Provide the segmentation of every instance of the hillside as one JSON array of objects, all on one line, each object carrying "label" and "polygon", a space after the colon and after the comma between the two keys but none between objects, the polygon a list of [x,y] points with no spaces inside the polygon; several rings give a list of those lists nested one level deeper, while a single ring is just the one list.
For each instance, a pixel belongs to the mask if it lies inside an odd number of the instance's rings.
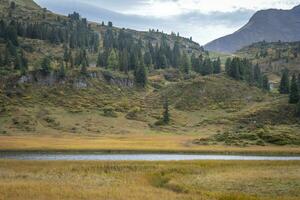
[{"label": "hillside", "polygon": [[283,42],[275,42],[271,43],[263,42],[259,42],[243,48],[235,53],[241,57],[245,57],[251,59],[253,63],[258,63],[264,72],[268,73],[270,78],[271,78],[272,82],[277,83],[279,82],[282,70],[287,69],[289,70],[291,74],[296,73],[297,75],[300,71],[300,42],[289,42],[291,43]]},{"label": "hillside", "polygon": [[273,9],[258,11],[249,21],[246,25],[234,33],[230,35],[217,39],[205,45],[205,49],[211,51],[228,52],[232,53],[250,44],[262,41],[271,42],[275,42],[280,41],[287,42],[300,41],[300,5],[290,10],[279,10]]},{"label": "hillside", "polygon": [[[137,137],[142,141],[147,137],[152,137],[153,144],[158,150],[163,148],[159,137],[166,135],[172,146],[188,149],[200,147],[207,144],[245,146],[299,145],[299,121],[295,116],[295,105],[288,105],[286,96],[271,94],[238,79],[234,80],[223,73],[221,66],[227,55],[222,55],[221,60],[216,59],[222,54],[214,54],[210,57],[196,42],[174,35],[169,35],[152,30],[148,32],[142,32],[114,27],[112,23],[100,24],[89,22],[77,13],[73,13],[68,16],[61,16],[40,8],[30,0],[16,1],[16,5],[5,0],[1,0],[1,15],[0,50],[1,54],[0,76],[0,134],[4,137],[29,136],[94,137],[113,138],[119,141],[124,139],[130,141]],[[165,111],[169,110],[169,120],[164,123]],[[248,63],[247,69],[253,69],[252,65]],[[143,147],[138,145],[137,149]]]},{"label": "hillside", "polygon": [[[54,58],[58,63],[64,54],[64,50],[63,46],[71,39],[72,34],[77,35],[76,30],[67,30],[72,26],[76,26],[76,20],[86,26],[85,31],[89,34],[97,34],[100,41],[95,41],[93,45],[98,46],[100,52],[104,51],[105,39],[107,34],[111,34],[110,39],[115,40],[109,42],[113,43],[117,43],[121,32],[128,40],[132,40],[132,43],[137,43],[141,40],[143,52],[147,51],[149,43],[153,44],[153,49],[156,45],[160,46],[163,39],[169,49],[173,49],[176,41],[179,45],[180,50],[185,52],[190,55],[194,54],[198,55],[206,53],[200,45],[188,39],[155,31],[143,32],[127,29],[123,29],[106,25],[91,22],[87,22],[75,13],[74,13],[68,17],[55,14],[45,9],[43,9],[31,0],[19,0],[15,1],[16,5],[14,9],[10,9],[10,0],[1,0],[0,13],[0,19],[8,23],[12,21],[17,22],[17,33],[19,37],[20,44],[29,60],[29,66],[36,66],[43,56],[48,56]],[[89,52],[88,56],[92,64],[96,65],[96,63],[98,52]],[[47,29],[48,33],[40,33],[48,36],[37,35],[39,31],[34,29]],[[80,44],[72,51],[73,55],[78,49],[84,46]],[[29,25],[34,27],[33,33],[28,33]],[[52,38],[50,34],[57,34]],[[87,40],[94,40],[94,38],[87,38]],[[120,48],[118,47],[114,44],[114,48]],[[93,47],[89,47],[83,44],[89,48],[95,48]],[[0,48],[1,46],[1,39],[0,41]]]}]

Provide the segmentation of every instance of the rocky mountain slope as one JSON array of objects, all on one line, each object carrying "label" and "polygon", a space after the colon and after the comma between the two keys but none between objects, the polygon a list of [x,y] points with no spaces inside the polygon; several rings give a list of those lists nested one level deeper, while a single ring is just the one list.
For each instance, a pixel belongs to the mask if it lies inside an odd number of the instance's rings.
[{"label": "rocky mountain slope", "polygon": [[300,39],[300,5],[290,10],[278,10],[274,9],[264,10],[257,12],[244,27],[232,34],[215,40],[205,45],[205,49],[210,51],[227,52],[231,53],[236,51],[244,47],[253,43],[262,41],[273,42],[282,41],[286,42],[299,41]]}]

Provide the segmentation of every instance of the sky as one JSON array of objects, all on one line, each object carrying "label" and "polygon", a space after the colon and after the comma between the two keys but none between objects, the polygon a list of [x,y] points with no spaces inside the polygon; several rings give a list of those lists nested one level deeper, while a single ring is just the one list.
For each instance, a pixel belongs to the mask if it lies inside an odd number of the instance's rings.
[{"label": "sky", "polygon": [[140,30],[157,29],[169,33],[172,31],[176,33],[179,32],[181,36],[194,38],[193,40],[203,45],[217,38],[233,33],[246,24],[254,13],[259,10],[272,8],[281,9],[290,9],[300,4],[300,0],[34,0],[40,5],[54,12],[62,14],[67,14],[74,11],[78,12],[84,17],[91,21],[102,22],[112,21],[115,26]]}]

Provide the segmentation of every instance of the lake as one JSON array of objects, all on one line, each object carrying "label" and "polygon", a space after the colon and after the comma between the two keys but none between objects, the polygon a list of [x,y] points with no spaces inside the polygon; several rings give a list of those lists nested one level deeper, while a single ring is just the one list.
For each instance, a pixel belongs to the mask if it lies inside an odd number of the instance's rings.
[{"label": "lake", "polygon": [[209,160],[237,160],[244,161],[242,160],[255,161],[283,161],[300,160],[300,156],[266,156],[228,155],[208,155],[186,154],[115,154],[93,153],[32,153],[20,153],[4,152],[0,152],[0,159],[25,160],[38,160],[51,161],[56,160],[79,161],[176,161]]}]

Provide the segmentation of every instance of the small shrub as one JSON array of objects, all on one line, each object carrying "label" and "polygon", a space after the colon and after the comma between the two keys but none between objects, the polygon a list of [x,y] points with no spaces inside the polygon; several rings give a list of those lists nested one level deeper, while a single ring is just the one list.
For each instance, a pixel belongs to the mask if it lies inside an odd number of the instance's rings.
[{"label": "small shrub", "polygon": [[129,111],[126,116],[127,119],[134,120],[138,119],[138,114],[141,110],[140,107],[135,107]]},{"label": "small shrub", "polygon": [[103,108],[103,112],[105,117],[112,117],[116,118],[117,117],[117,113],[116,113],[114,108],[110,106],[107,106]]}]

